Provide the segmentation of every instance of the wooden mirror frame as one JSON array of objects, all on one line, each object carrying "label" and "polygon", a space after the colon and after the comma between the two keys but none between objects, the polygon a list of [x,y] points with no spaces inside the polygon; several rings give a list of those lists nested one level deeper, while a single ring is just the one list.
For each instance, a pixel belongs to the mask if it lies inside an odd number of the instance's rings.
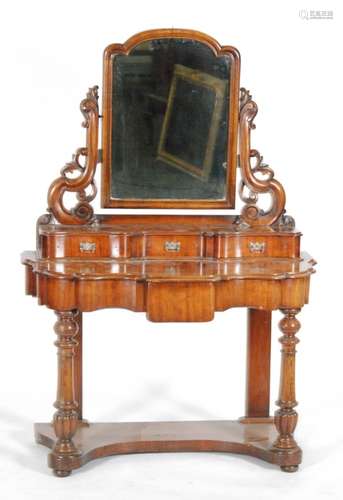
[{"label": "wooden mirror frame", "polygon": [[[133,36],[123,44],[111,44],[104,51],[103,101],[102,150],[102,167],[101,204],[102,208],[160,208],[221,209],[235,208],[238,127],[239,111],[239,91],[240,57],[239,52],[232,46],[222,46],[215,40],[206,34],[192,30],[170,29],[159,29],[146,31]],[[111,197],[112,119],[112,96],[113,74],[113,64],[116,54],[127,55],[138,45],[144,42],[162,38],[180,38],[197,41],[206,45],[212,50],[217,57],[226,55],[231,59],[230,76],[230,93],[229,100],[230,106],[228,111],[227,170],[225,195],[223,199],[212,200],[200,199],[196,200],[148,199],[115,199]]]}]

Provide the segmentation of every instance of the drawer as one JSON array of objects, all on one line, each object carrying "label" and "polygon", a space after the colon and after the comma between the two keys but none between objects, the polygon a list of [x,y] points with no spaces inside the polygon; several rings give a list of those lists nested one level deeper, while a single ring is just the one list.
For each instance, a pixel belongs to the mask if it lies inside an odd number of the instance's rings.
[{"label": "drawer", "polygon": [[85,234],[65,235],[51,235],[41,237],[42,256],[52,258],[76,257],[95,258],[108,257],[117,258],[122,256],[125,251],[125,239],[123,235],[107,234],[101,234],[83,233]]},{"label": "drawer", "polygon": [[205,322],[213,320],[215,308],[215,293],[214,284],[210,282],[154,282],[152,281],[148,283],[147,303],[146,307],[148,320],[155,322]]},{"label": "drawer", "polygon": [[128,252],[129,256],[138,258],[142,257],[155,258],[165,258],[172,259],[180,257],[202,257],[203,239],[202,234],[195,235],[165,234],[145,235],[133,236],[129,238],[128,245]]},{"label": "drawer", "polygon": [[218,258],[243,257],[273,257],[286,258],[284,257],[294,258],[299,256],[300,248],[300,237],[293,235],[252,235],[251,236],[241,235],[217,235],[214,247],[214,256]]}]

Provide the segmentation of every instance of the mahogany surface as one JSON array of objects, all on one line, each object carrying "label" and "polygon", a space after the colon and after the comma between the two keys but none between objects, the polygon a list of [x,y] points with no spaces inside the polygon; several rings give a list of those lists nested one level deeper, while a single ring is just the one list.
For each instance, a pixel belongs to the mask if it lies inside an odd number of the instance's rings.
[{"label": "mahogany surface", "polygon": [[[39,258],[35,252],[23,253],[23,261],[27,270],[27,293],[37,296],[40,304],[56,310],[69,310],[90,311],[107,307],[120,307],[139,312],[147,311],[148,319],[155,321],[210,321],[215,311],[222,311],[231,307],[251,307],[271,310],[280,308],[301,307],[308,301],[309,283],[310,276],[313,272],[313,261],[305,254],[299,258],[289,258],[247,257],[227,259],[206,259],[202,258],[170,260],[164,259],[87,259],[73,258],[51,259]],[[191,292],[192,286],[200,295]]]},{"label": "mahogany surface", "polygon": [[[281,454],[277,448],[273,448],[273,443],[276,438],[276,430],[272,421],[268,422],[256,419],[254,423],[245,423],[234,421],[194,421],[160,422],[108,423],[100,423],[85,425],[81,425],[75,433],[74,442],[81,454],[69,463],[70,471],[80,467],[91,460],[107,456],[119,454],[169,452],[229,452],[249,455],[283,467],[291,466],[301,461],[301,451],[298,449],[285,455]],[[48,423],[37,423],[35,427],[35,436],[37,442],[53,449],[56,439],[52,425]],[[54,457],[50,455],[50,466],[55,468]]]},{"label": "mahogany surface", "polygon": [[[260,229],[243,227],[239,224],[235,224],[234,220],[221,217],[202,216],[198,218],[190,216],[170,217],[163,215],[153,218],[145,216],[137,216],[131,219],[127,216],[103,217],[95,220],[94,224],[90,226],[76,225],[70,226],[57,224],[38,224],[38,240],[41,256],[49,258],[76,257],[88,258],[109,257],[115,258],[124,257],[160,258],[164,257],[171,260],[182,257],[211,257],[215,258],[263,256],[274,257],[299,257],[301,232],[295,230],[264,227]],[[180,249],[176,251],[167,251],[164,244],[170,240],[179,241]],[[256,252],[248,246],[252,243],[263,244],[263,252]],[[94,248],[89,251],[81,250],[79,245],[86,242],[91,243]]]},{"label": "mahogany surface", "polygon": [[[85,119],[83,125],[87,130],[85,147],[79,149],[48,190],[48,212],[37,219],[37,250],[22,253],[22,261],[26,270],[26,293],[37,298],[39,303],[55,311],[57,318],[54,328],[57,337],[58,373],[56,408],[52,424],[36,424],[36,441],[50,448],[49,465],[60,478],[91,460],[103,456],[123,453],[178,451],[221,451],[247,454],[278,465],[285,471],[294,473],[301,461],[301,450],[294,437],[297,420],[295,386],[295,359],[300,323],[297,316],[303,306],[308,303],[310,280],[316,262],[300,248],[301,233],[295,229],[294,219],[285,213],[285,191],[258,151],[251,148],[250,137],[258,107],[246,89],[242,89],[238,104],[239,54],[233,47],[222,47],[208,35],[188,30],[154,30],[136,35],[124,44],[113,44],[105,51],[103,154],[98,149],[99,112],[97,86],[90,88],[80,107]],[[184,37],[204,42],[217,54],[224,50],[234,58],[232,88],[231,133],[228,152],[231,164],[235,164],[238,133],[239,141],[241,180],[238,191],[244,204],[240,215],[142,215],[94,214],[91,204],[97,193],[94,179],[97,163],[104,160],[102,199],[104,206],[111,206],[109,187],[110,129],[111,103],[109,93],[112,54],[127,53],[139,42],[167,36]],[[234,307],[247,307],[248,313],[246,400],[245,415],[237,421],[109,423],[87,423],[83,416],[82,401],[82,313],[108,307],[144,312],[149,320],[160,322],[196,322],[213,320],[215,313]],[[284,314],[280,322],[281,361],[278,406],[274,419],[269,415],[270,385],[271,313],[278,309]],[[227,198],[217,206],[233,206],[235,169],[231,168],[227,176]],[[159,208],[176,207],[178,202],[147,200],[146,205]],[[258,207],[259,195],[269,194],[272,202],[266,211]],[[64,193],[74,193],[78,202],[69,209],[63,203]],[[216,206],[203,202],[201,207],[193,200],[182,200],[182,206],[196,208]],[[121,200],[119,206],[141,206],[129,200]]]},{"label": "mahogany surface", "polygon": [[249,308],[247,312],[247,356],[246,379],[246,402],[245,417],[268,417],[270,404],[270,367],[271,345],[271,311],[253,309]]},{"label": "mahogany surface", "polygon": [[83,374],[83,352],[82,317],[82,313],[83,312],[79,311],[76,319],[78,326],[78,331],[75,337],[76,344],[74,350],[75,354],[74,359],[74,379],[75,399],[78,405],[77,408],[78,418],[81,422],[83,419],[83,386],[82,382]]}]

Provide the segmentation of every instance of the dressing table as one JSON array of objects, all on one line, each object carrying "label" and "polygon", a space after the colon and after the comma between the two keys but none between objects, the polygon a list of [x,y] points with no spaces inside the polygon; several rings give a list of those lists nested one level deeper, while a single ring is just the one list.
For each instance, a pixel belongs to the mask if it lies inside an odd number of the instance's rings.
[{"label": "dressing table", "polygon": [[[294,219],[285,213],[285,191],[258,151],[249,144],[257,107],[247,89],[240,89],[240,54],[235,48],[218,44],[213,38],[197,31],[167,29],[147,31],[134,36],[123,44],[113,44],[105,49],[101,117],[98,105],[98,88],[92,86],[80,106],[86,130],[86,147],[80,147],[48,189],[48,212],[37,219],[37,250],[23,253],[22,261],[26,269],[26,293],[38,298],[38,303],[55,311],[58,359],[58,383],[53,422],[35,424],[36,441],[50,448],[48,463],[58,477],[64,477],[91,460],[113,454],[151,452],[219,451],[246,454],[280,466],[283,471],[295,472],[301,461],[301,450],[294,437],[297,420],[295,388],[295,354],[300,323],[296,316],[308,301],[310,278],[316,263],[309,255],[300,251],[300,233],[295,228]],[[215,312],[222,312],[233,307],[247,307],[247,363],[245,416],[236,421],[89,423],[82,416],[82,313],[103,308],[125,308],[135,312],[145,312],[148,320],[158,322],[202,322],[214,320]],[[274,416],[269,414],[270,375],[271,313],[279,309],[283,316],[280,322],[281,372],[277,409]],[[244,204],[240,214],[202,215],[134,214],[136,208],[175,209],[235,209],[236,170],[241,172],[238,192]],[[98,163],[102,165],[101,184],[101,206],[116,211],[95,215],[91,204],[97,194],[94,177]],[[270,198],[270,208],[262,209],[259,202],[265,195]],[[65,194],[76,196],[75,206],[67,207]],[[102,119],[102,148],[98,143],[98,126]],[[130,215],[118,214],[120,208],[132,208]]]}]

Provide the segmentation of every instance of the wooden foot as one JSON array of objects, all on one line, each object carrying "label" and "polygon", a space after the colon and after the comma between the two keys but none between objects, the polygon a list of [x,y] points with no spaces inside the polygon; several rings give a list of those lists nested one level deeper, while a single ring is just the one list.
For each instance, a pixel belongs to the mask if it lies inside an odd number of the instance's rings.
[{"label": "wooden foot", "polygon": [[55,470],[53,471],[55,476],[59,477],[63,478],[61,477],[66,477],[70,475],[71,473],[71,471]]},{"label": "wooden foot", "polygon": [[[267,419],[261,419],[261,424],[254,418],[252,423],[243,423],[237,421],[149,422],[121,423],[92,423],[87,426],[79,425],[75,433],[73,440],[80,454],[72,456],[66,467],[66,460],[56,468],[56,462],[50,462],[50,467],[58,471],[59,477],[64,477],[68,471],[78,468],[94,459],[117,454],[168,452],[229,452],[248,455],[282,467],[289,471],[300,462],[299,450],[291,450],[285,454],[274,448],[273,444],[277,436],[277,432],[274,423]],[[56,438],[52,424],[35,424],[36,441],[54,450],[56,443]]]},{"label": "wooden foot", "polygon": [[294,409],[297,404],[295,396],[295,362],[296,346],[299,341],[295,335],[299,330],[301,325],[296,316],[300,309],[286,309],[282,311],[286,316],[280,321],[279,326],[283,334],[279,340],[282,346],[281,352],[282,356],[279,394],[279,398],[276,404],[281,408],[275,412],[275,425],[279,435],[274,443],[274,448],[282,455],[286,457],[291,453],[299,455],[299,462],[285,464],[283,470],[287,472],[295,472],[294,467],[301,462],[301,450],[295,440],[293,434],[297,424],[298,414]]},{"label": "wooden foot", "polygon": [[56,312],[58,319],[54,328],[58,338],[55,344],[58,349],[58,378],[57,399],[54,405],[57,409],[53,418],[53,426],[56,437],[52,451],[48,458],[48,464],[60,478],[68,475],[75,465],[75,460],[77,460],[80,454],[73,441],[73,437],[77,429],[79,417],[77,410],[78,405],[75,400],[74,355],[74,349],[76,345],[75,337],[78,331],[78,325],[75,319],[77,313],[68,311],[69,312]]},{"label": "wooden foot", "polygon": [[292,465],[290,466],[281,466],[280,468],[283,472],[294,473],[292,472],[297,472],[299,467],[298,465]]}]

